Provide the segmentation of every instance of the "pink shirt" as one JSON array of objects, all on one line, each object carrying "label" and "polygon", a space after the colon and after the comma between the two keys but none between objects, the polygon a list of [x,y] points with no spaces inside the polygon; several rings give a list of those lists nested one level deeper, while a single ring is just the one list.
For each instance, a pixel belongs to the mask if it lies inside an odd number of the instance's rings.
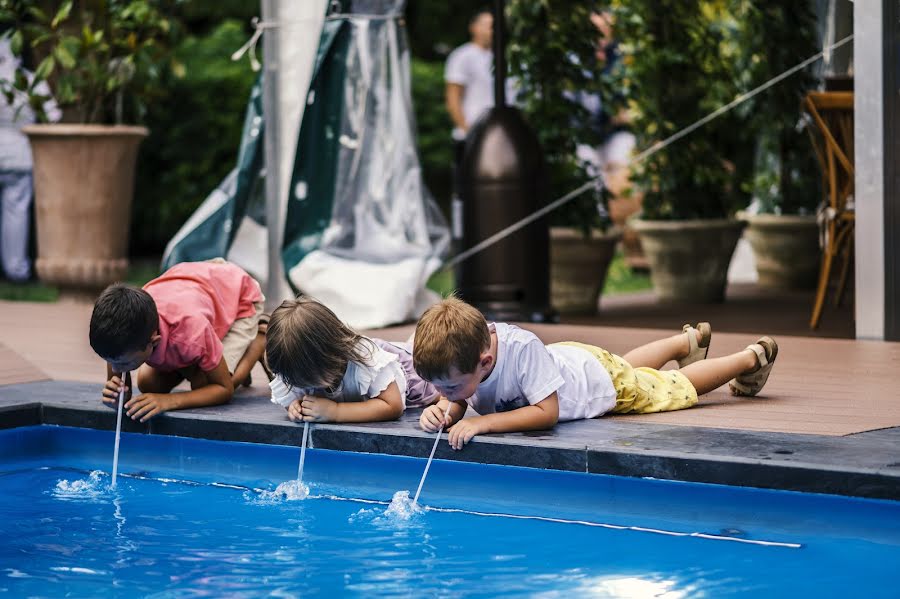
[{"label": "pink shirt", "polygon": [[255,314],[254,303],[264,299],[258,283],[238,266],[224,262],[187,262],[176,265],[143,287],[153,298],[158,311],[160,341],[146,364],[165,372],[196,365],[206,372],[214,370],[222,359],[223,347],[221,342],[235,321]]}]

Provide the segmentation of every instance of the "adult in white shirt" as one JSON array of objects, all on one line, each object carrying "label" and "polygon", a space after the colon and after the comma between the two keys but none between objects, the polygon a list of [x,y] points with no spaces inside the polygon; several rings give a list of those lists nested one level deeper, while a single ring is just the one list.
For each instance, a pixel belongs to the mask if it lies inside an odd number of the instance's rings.
[{"label": "adult in white shirt", "polygon": [[492,49],[493,17],[490,11],[480,11],[471,18],[469,23],[470,41],[454,50],[448,57],[445,67],[445,90],[446,106],[454,125],[453,140],[463,141],[472,124],[487,110],[494,105],[493,80],[493,58]]},{"label": "adult in white shirt", "polygon": [[[34,123],[36,119],[26,94],[10,87],[20,63],[12,52],[9,39],[0,39],[0,81],[4,82],[2,88],[12,93],[12,102],[0,97],[0,203],[2,207],[0,214],[0,262],[7,278],[13,281],[26,281],[30,276],[31,266],[28,254],[28,247],[30,228],[30,212],[33,188],[32,177],[32,156],[29,141],[21,131],[22,126]],[[44,111],[51,122],[59,119],[61,113],[51,98],[44,105]],[[41,81],[35,87],[35,92],[49,97],[50,92],[46,82]],[[29,82],[34,76],[26,70],[25,74]]]}]

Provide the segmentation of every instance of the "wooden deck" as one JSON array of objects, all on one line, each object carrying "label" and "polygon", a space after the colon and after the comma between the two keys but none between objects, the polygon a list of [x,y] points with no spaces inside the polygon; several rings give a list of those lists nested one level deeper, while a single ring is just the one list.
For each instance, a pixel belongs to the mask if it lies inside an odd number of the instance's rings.
[{"label": "wooden deck", "polygon": [[[827,339],[780,335],[776,328],[751,325],[742,333],[728,333],[710,316],[714,329],[711,357],[740,350],[762,333],[776,334],[780,349],[779,358],[763,397],[740,399],[731,397],[724,388],[705,396],[698,407],[680,412],[653,415],[614,417],[621,423],[652,423],[746,430],[827,435],[845,435],[876,429],[900,426],[900,395],[894,373],[900,370],[900,343],[869,342],[844,339]],[[96,382],[99,394],[105,366],[90,348],[87,335],[91,304],[66,301],[50,304],[0,302],[0,385],[41,380]],[[678,330],[683,321],[679,319],[665,329],[628,328],[571,324],[555,325],[523,325],[533,330],[546,342],[576,340],[596,344],[618,353]],[[262,371],[258,366],[254,371],[254,386],[239,393],[265,397],[268,391]],[[409,325],[375,332],[389,339],[404,339],[413,328]]]}]

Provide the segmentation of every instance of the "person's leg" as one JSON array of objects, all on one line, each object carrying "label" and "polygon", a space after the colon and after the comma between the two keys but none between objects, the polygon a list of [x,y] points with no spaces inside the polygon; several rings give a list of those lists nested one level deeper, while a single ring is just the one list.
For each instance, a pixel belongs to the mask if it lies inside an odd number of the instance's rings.
[{"label": "person's leg", "polygon": [[636,138],[632,133],[625,131],[618,131],[610,136],[601,147],[600,158],[606,186],[614,197],[622,197],[630,185],[628,166],[636,145]]},{"label": "person's leg", "polygon": [[0,194],[2,194],[2,217],[0,217],[0,256],[2,256],[2,267],[8,278],[14,281],[24,281],[29,278],[31,267],[28,257],[28,242],[30,230],[29,216],[32,197],[32,178],[30,172],[6,172],[0,176]]},{"label": "person's leg", "polygon": [[[694,386],[698,395],[703,395],[716,389],[741,375],[754,373],[760,370],[762,366],[760,359],[755,351],[749,347],[741,351],[724,357],[700,361],[682,368],[680,372],[685,375]],[[765,356],[769,359],[769,365],[774,358],[774,341],[771,347],[763,347]]]},{"label": "person's leg", "polygon": [[137,385],[141,393],[169,393],[185,378],[178,372],[163,372],[153,368],[146,364],[142,364],[138,370],[137,377]]},{"label": "person's leg", "polygon": [[232,380],[236,390],[241,384],[250,384],[250,374],[255,363],[261,359],[265,348],[265,332],[260,329],[260,324],[264,305],[262,301],[254,303],[255,315],[236,320],[222,341],[223,349],[223,357],[232,375]]},{"label": "person's leg", "polygon": [[263,325],[260,324],[256,335],[252,342],[248,345],[244,353],[238,362],[232,375],[233,382],[236,387],[241,384],[250,383],[250,374],[255,364],[262,359],[265,349],[265,344],[266,338],[265,333],[262,329]]},{"label": "person's leg", "polygon": [[[634,368],[646,367],[660,370],[668,361],[684,359],[690,352],[691,346],[687,331],[643,345],[630,351],[621,357]],[[703,342],[703,335],[699,329],[689,329],[695,336],[698,343]]]}]

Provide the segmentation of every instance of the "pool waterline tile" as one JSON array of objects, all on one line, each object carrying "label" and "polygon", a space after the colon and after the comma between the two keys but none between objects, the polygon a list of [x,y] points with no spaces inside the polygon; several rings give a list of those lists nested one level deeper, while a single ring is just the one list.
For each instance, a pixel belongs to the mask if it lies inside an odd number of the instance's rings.
[{"label": "pool waterline tile", "polygon": [[[900,429],[889,429],[841,437],[731,430],[625,422],[612,418],[563,423],[550,431],[481,436],[459,453],[450,449],[444,434],[436,455],[439,459],[567,471],[599,473],[891,499],[900,499]],[[239,393],[229,405],[169,413],[142,424],[125,419],[122,430],[138,433],[291,446],[300,446],[301,427],[287,420],[284,411],[261,397]],[[107,430],[115,429],[115,412],[99,403],[98,385],[47,381],[0,387],[0,429],[44,423]],[[395,422],[346,425],[315,425],[311,432],[311,448],[421,457],[427,457],[435,436],[418,429],[418,411],[411,411]]]}]

